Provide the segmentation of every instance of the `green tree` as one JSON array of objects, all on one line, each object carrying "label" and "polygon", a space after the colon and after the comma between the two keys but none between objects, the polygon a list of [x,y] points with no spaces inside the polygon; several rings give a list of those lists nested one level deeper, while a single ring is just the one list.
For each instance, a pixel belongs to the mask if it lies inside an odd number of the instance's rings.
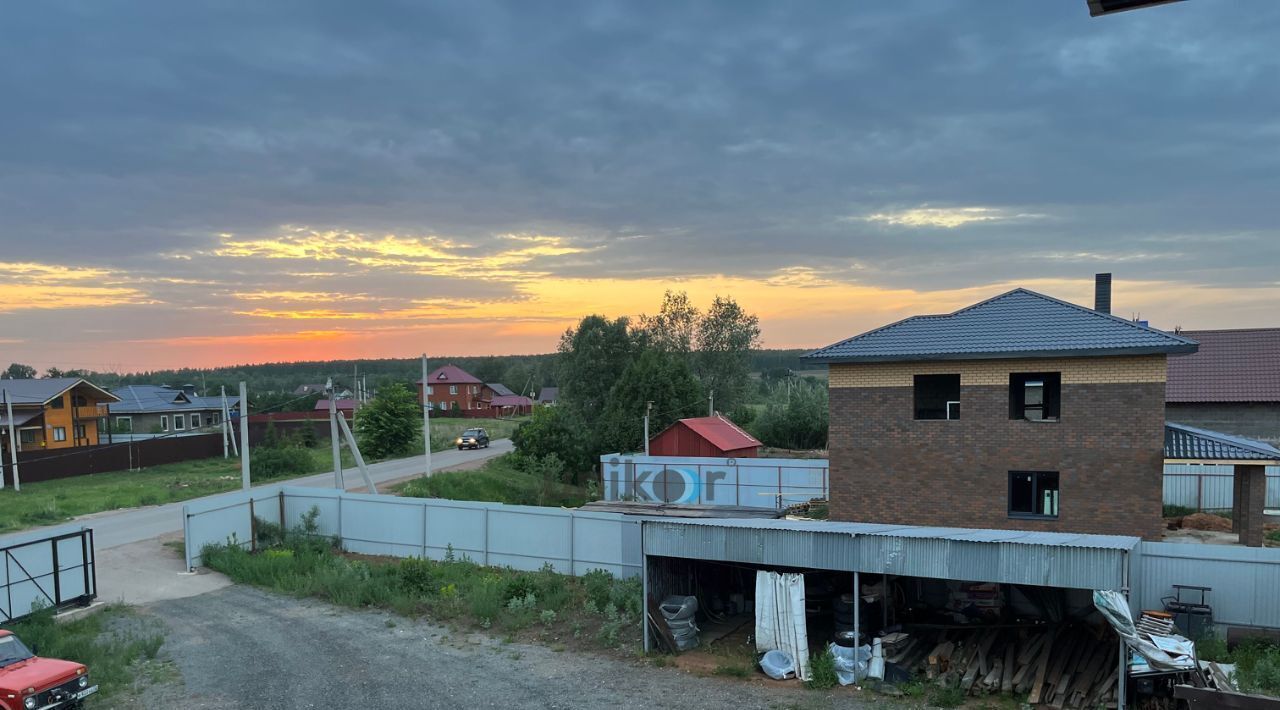
[{"label": "green tree", "polygon": [[586,421],[593,421],[604,411],[610,390],[625,370],[638,348],[637,340],[629,328],[629,319],[623,316],[613,321],[601,315],[591,315],[582,319],[577,327],[564,332],[559,345],[560,399],[563,405],[573,409]]},{"label": "green tree", "polygon": [[645,335],[647,345],[664,352],[688,356],[694,348],[700,314],[697,308],[693,306],[686,292],[669,290],[664,293],[662,306],[656,316],[641,315],[640,326]]},{"label": "green tree", "polygon": [[405,455],[409,452],[417,436],[420,412],[415,394],[406,386],[398,383],[383,387],[373,399],[358,410],[355,419],[355,430],[362,453],[365,457],[376,459]]},{"label": "green tree", "polygon": [[822,383],[806,378],[792,378],[774,386],[765,410],[748,425],[748,429],[765,445],[779,448],[805,450],[826,448],[828,439],[829,408],[827,387]]},{"label": "green tree", "polygon": [[696,372],[704,387],[714,393],[716,408],[721,411],[733,411],[745,403],[750,383],[751,354],[759,345],[760,328],[757,316],[747,313],[733,298],[717,296],[708,310],[699,320],[697,334]]},{"label": "green tree", "polygon": [[529,462],[542,459],[554,455],[560,460],[574,483],[580,483],[593,468],[594,462],[587,446],[588,437],[586,428],[573,411],[563,407],[542,407],[534,410],[532,417],[517,428],[511,437],[518,457],[517,465],[523,470],[528,470]]},{"label": "green tree", "polygon": [[643,418],[648,401],[654,404],[650,420],[650,435],[655,434],[682,417],[698,414],[703,400],[703,391],[685,359],[677,355],[650,349],[645,351],[632,361],[610,392],[608,405],[601,419],[595,454],[643,450]]},{"label": "green tree", "polygon": [[562,483],[565,469],[564,464],[554,452],[544,456],[526,461],[524,470],[536,479],[538,483],[537,494],[537,505],[542,506],[548,505],[553,498],[556,485]]},{"label": "green tree", "polygon": [[35,368],[28,365],[17,363],[11,363],[4,373],[4,377],[10,379],[34,379],[37,373]]}]

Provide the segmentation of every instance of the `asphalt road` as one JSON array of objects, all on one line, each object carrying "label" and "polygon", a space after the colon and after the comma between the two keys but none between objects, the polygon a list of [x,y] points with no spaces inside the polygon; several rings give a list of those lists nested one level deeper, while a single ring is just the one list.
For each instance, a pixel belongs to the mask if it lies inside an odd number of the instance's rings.
[{"label": "asphalt road", "polygon": [[670,668],[535,645],[509,644],[482,635],[452,632],[447,628],[382,612],[341,609],[318,601],[280,596],[238,585],[195,597],[159,602],[143,608],[163,620],[169,629],[163,652],[174,660],[183,678],[145,690],[140,707],[209,709],[244,708],[280,710],[314,708],[603,708],[614,710],[717,708],[756,710],[882,707],[888,699],[847,687],[828,692],[808,691],[791,682],[782,688],[763,678],[752,682],[693,676]]},{"label": "asphalt road", "polygon": [[[79,517],[74,522],[93,528],[95,549],[102,550],[160,537],[182,531],[182,502],[163,505],[99,513]],[[499,455],[514,450],[509,439],[494,440],[488,449],[459,451],[453,450],[433,453],[432,462],[433,471]],[[421,475],[425,469],[424,458],[419,456],[380,462],[369,466],[371,478],[378,484]],[[286,481],[275,480],[263,486],[283,484],[317,487],[333,487],[334,475],[330,472]],[[364,488],[364,483],[358,469],[344,470],[344,482],[348,489]],[[29,530],[0,537],[0,547],[5,547],[9,538],[26,537],[33,531]]]}]

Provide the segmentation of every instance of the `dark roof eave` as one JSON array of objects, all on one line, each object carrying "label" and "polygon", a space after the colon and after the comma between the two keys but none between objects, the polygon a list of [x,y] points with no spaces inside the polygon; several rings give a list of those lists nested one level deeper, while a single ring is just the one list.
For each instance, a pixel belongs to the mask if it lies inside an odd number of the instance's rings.
[{"label": "dark roof eave", "polygon": [[1194,344],[1148,347],[1067,349],[983,352],[933,353],[863,356],[823,356],[817,351],[803,355],[804,358],[831,364],[858,363],[949,361],[970,360],[1035,359],[1045,359],[1065,357],[1089,357],[1130,356],[1164,354],[1168,355],[1195,352],[1198,346]]}]

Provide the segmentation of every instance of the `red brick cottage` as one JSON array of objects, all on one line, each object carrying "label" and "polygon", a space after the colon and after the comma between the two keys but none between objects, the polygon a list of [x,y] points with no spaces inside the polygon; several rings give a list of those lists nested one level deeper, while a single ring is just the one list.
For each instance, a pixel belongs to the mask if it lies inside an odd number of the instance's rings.
[{"label": "red brick cottage", "polygon": [[911,317],[818,350],[805,357],[829,364],[831,519],[922,525],[1112,534],[1159,538],[1161,529],[1166,356],[1196,351],[1195,341],[1109,315],[1109,293],[1093,310],[1020,288],[949,314]]},{"label": "red brick cottage", "polygon": [[[486,391],[485,384],[479,379],[455,365],[449,364],[438,368],[430,373],[427,378],[427,394],[434,413],[463,415],[483,409],[487,409],[490,396]],[[423,381],[416,381],[419,405],[423,403]]]}]

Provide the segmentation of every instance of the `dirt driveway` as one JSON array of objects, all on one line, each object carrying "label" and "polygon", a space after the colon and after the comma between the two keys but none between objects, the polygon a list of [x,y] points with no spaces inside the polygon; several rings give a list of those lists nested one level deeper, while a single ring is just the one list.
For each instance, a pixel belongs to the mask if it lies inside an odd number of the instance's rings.
[{"label": "dirt driveway", "polygon": [[237,585],[198,596],[155,603],[142,608],[161,619],[168,627],[164,652],[171,656],[182,676],[145,690],[142,707],[302,709],[307,708],[603,708],[614,710],[661,708],[732,708],[739,710],[881,707],[885,698],[847,688],[828,693],[770,686],[768,681],[755,682],[699,677],[645,663],[556,650],[541,646],[509,644],[482,635],[453,633],[445,627],[411,621],[386,612],[345,610],[315,601],[288,598]]}]

